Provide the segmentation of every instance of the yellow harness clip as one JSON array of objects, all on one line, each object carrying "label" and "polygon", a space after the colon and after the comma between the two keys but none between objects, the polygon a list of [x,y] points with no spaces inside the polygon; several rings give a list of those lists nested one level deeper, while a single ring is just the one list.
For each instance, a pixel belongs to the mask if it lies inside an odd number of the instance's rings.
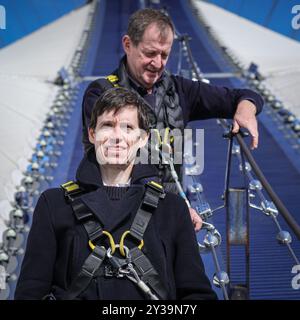
[{"label": "yellow harness clip", "polygon": [[114,87],[119,87],[118,83],[116,83],[120,80],[119,79],[116,75],[110,75],[106,77],[107,80],[112,83]]},{"label": "yellow harness clip", "polygon": [[[110,244],[111,252],[113,255],[116,249],[116,246],[113,238],[111,234],[107,231],[102,231],[102,233],[108,237]],[[93,244],[91,240],[88,241],[90,242],[88,242],[91,249],[93,250],[95,249],[95,245]]]},{"label": "yellow harness clip", "polygon": [[158,129],[153,129],[152,132],[154,132],[158,143],[159,147],[163,145],[169,145],[174,142],[174,136],[171,136],[170,133],[170,129],[168,126],[165,130],[163,140]]},{"label": "yellow harness clip", "polygon": [[61,185],[61,186],[65,191],[70,192],[75,191],[73,190],[78,190],[80,188],[79,185],[72,181],[68,181],[70,182],[67,182]]},{"label": "yellow harness clip", "polygon": [[[124,241],[127,235],[130,234],[130,230],[128,230],[124,232],[121,238],[119,246],[119,249],[122,256],[126,256],[126,254],[124,250]],[[144,243],[143,238],[140,242],[140,243],[138,247],[141,250],[144,245]]]},{"label": "yellow harness clip", "polygon": [[163,192],[163,186],[160,184],[154,181],[151,181],[148,183],[162,190]]}]

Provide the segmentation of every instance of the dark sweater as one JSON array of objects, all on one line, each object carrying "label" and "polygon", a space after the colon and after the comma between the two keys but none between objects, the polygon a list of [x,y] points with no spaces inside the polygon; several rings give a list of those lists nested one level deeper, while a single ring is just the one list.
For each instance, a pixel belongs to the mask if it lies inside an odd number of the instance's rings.
[{"label": "dark sweater", "polygon": [[114,202],[122,199],[122,198],[126,193],[129,189],[129,187],[122,187],[108,186],[104,186],[103,188],[105,191],[110,201]]}]

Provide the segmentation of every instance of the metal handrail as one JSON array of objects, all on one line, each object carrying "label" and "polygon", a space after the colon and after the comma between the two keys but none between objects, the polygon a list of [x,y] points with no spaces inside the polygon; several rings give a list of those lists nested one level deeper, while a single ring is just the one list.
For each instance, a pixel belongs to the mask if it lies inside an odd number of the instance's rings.
[{"label": "metal handrail", "polygon": [[299,225],[277,195],[260,169],[251,153],[242,136],[239,132],[235,136],[242,150],[251,166],[252,169],[273,202],[282,215],[284,219],[293,231],[296,236],[300,241],[300,227]]},{"label": "metal handrail", "polygon": [[[253,170],[257,177],[261,182],[263,186],[267,192],[270,198],[274,203],[282,215],[284,219],[290,227],[300,241],[300,226],[282,202],[269,183],[260,169],[250,151],[248,147],[244,141],[241,134],[238,133],[235,135],[238,142],[250,164]],[[191,68],[195,74],[196,78],[200,81],[202,80],[201,73],[197,67],[190,48],[189,43],[189,37],[186,35],[182,36],[178,35],[178,38],[183,41],[186,46],[188,56],[188,60]],[[219,121],[224,123],[225,120],[219,118]],[[229,128],[228,124],[225,125]]]}]

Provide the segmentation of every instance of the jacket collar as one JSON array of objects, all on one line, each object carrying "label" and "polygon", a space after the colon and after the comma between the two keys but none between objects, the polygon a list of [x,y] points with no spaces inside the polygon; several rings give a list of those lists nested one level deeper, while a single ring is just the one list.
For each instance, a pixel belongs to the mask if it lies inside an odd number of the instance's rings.
[{"label": "jacket collar", "polygon": [[[119,81],[119,85],[125,87],[129,89],[133,89],[143,96],[147,93],[147,90],[132,78],[128,72],[127,67],[127,62],[126,55],[124,55],[120,62],[119,66],[115,73],[118,75]],[[154,89],[153,87],[154,92],[156,91],[157,87],[159,87],[164,81],[165,80],[168,73],[165,69],[159,80],[154,84]]]},{"label": "jacket collar", "polygon": [[[77,181],[87,187],[95,189],[103,186],[100,168],[97,162],[95,153],[94,148],[91,148],[85,155],[80,164],[77,170],[76,177]],[[158,177],[158,169],[154,165],[148,164],[145,165],[141,164],[136,164],[133,168],[131,176],[131,185],[136,184],[144,184],[144,179],[154,178]]]}]

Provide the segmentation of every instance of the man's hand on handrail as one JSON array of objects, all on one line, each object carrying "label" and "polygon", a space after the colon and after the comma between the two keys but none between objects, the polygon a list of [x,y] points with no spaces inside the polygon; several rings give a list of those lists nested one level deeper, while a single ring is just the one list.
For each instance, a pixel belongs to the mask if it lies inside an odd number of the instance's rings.
[{"label": "man's hand on handrail", "polygon": [[242,128],[246,128],[249,132],[252,137],[251,148],[252,150],[258,147],[258,128],[256,116],[256,107],[251,101],[247,100],[243,100],[238,104],[236,112],[233,119],[233,127],[232,132],[237,134],[241,127]]}]

